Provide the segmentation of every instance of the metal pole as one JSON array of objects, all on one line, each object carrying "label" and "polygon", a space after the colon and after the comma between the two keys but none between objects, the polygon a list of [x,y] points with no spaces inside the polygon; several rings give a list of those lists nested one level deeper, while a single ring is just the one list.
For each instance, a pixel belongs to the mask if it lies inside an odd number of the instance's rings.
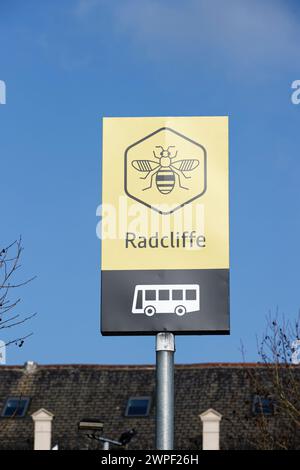
[{"label": "metal pole", "polygon": [[174,362],[175,340],[173,333],[158,333],[156,337],[156,446],[157,450],[173,450],[174,440]]}]

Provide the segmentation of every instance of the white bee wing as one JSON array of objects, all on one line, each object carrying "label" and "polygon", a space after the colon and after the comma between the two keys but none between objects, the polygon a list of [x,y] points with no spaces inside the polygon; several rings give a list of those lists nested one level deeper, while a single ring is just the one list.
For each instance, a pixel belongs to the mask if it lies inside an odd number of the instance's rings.
[{"label": "white bee wing", "polygon": [[158,168],[160,165],[159,163],[149,160],[133,160],[131,164],[132,164],[133,168],[141,172],[150,172]]}]

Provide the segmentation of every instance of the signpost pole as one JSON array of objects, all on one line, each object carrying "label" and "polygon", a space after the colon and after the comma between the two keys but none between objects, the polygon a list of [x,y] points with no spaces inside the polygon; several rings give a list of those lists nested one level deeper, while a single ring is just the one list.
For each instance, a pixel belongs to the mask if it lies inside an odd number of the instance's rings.
[{"label": "signpost pole", "polygon": [[174,440],[174,363],[175,341],[174,335],[171,333],[158,333],[156,337],[156,446],[157,450],[173,450]]}]

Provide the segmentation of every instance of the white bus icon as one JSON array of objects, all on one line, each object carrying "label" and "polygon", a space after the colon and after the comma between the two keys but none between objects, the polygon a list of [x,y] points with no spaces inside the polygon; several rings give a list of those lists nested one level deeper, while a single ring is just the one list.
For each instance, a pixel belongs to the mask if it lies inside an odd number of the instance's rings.
[{"label": "white bus icon", "polygon": [[143,313],[150,317],[157,313],[174,313],[179,316],[183,316],[186,312],[194,312],[200,310],[200,286],[196,284],[175,284],[173,285],[136,285],[134,293],[132,309],[132,314],[138,314]]}]

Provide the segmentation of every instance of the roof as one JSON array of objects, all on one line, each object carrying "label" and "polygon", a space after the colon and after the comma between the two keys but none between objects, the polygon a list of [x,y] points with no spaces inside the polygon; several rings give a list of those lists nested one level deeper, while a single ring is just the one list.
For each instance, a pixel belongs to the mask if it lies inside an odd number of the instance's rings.
[{"label": "roof", "polygon": [[[42,408],[54,415],[52,445],[58,444],[60,449],[81,449],[97,447],[97,443],[89,440],[84,432],[78,431],[78,422],[84,418],[97,418],[104,423],[104,434],[113,439],[118,439],[122,432],[134,428],[138,433],[128,446],[132,449],[153,449],[155,432],[155,365],[117,365],[79,364],[37,365],[31,362],[26,365],[0,366],[0,411],[9,396],[25,396],[31,398],[27,414],[24,418],[0,418],[0,449],[33,449],[33,422],[31,415]],[[232,448],[248,440],[249,436],[254,429],[250,418],[250,428],[245,432],[243,421],[246,415],[251,418],[251,405],[254,391],[250,378],[249,371],[256,370],[260,373],[265,373],[266,365],[253,363],[201,363],[175,365],[175,449],[201,449],[202,423],[199,415],[211,408],[221,414],[221,448]],[[129,397],[146,397],[151,397],[151,406],[149,416],[137,418],[124,416]]]},{"label": "roof", "polygon": [[[121,369],[119,370],[128,369],[132,370],[141,369],[146,369],[151,370],[155,369],[155,364],[79,364],[73,363],[75,364],[36,364],[39,369],[45,368],[49,369],[53,368],[58,369],[67,368],[88,369],[101,369],[106,370]],[[188,369],[211,368],[238,368],[265,367],[273,364],[268,364],[256,362],[226,363],[217,362],[215,363],[201,363],[179,364],[175,364],[175,369]],[[25,365],[0,365],[0,370],[11,369],[23,369]]]}]

